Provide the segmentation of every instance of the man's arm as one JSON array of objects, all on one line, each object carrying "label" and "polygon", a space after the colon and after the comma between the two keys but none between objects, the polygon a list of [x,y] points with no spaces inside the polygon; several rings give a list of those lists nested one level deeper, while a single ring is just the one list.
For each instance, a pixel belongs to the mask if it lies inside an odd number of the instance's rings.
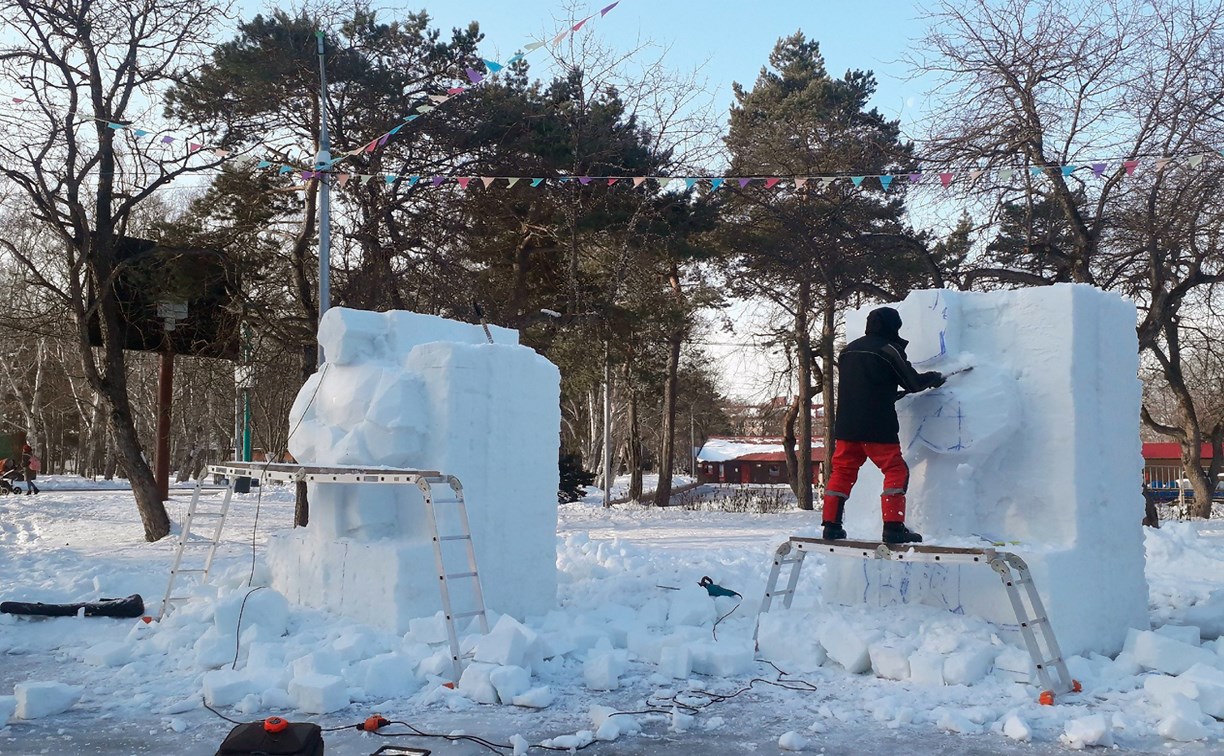
[{"label": "man's arm", "polygon": [[943,385],[945,379],[943,375],[936,371],[931,371],[919,374],[895,346],[888,344],[882,350],[887,360],[897,374],[903,393],[915,393]]}]

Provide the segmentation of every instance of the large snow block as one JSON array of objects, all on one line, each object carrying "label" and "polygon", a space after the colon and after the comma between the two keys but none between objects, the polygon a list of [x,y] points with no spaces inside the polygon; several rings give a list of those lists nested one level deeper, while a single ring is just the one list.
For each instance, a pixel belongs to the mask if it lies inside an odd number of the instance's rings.
[{"label": "large snow block", "polygon": [[[975,370],[955,376],[942,387],[898,401],[901,447],[911,471],[908,498],[908,522],[932,543],[946,537],[999,540],[1028,563],[1064,655],[1118,652],[1129,628],[1148,629],[1142,526],[1134,511],[1141,511],[1138,354],[1135,305],[1115,295],[1084,285],[1062,285],[985,293],[936,290],[914,292],[895,306],[901,314],[908,356],[918,369],[948,371],[971,364]],[[886,607],[902,603],[921,603],[979,616],[996,624],[1017,645],[1016,619],[997,575],[984,565],[938,565],[830,557],[824,585],[825,602]],[[851,537],[876,539],[880,526],[881,475],[871,463],[865,465],[846,507],[846,525]],[[847,314],[847,339],[861,336],[870,306]]]},{"label": "large snow block", "polygon": [[[556,601],[556,493],[560,416],[558,368],[529,348],[518,345],[516,332],[495,328],[489,345],[480,326],[407,312],[372,313],[332,307],[321,321],[319,339],[328,362],[304,385],[290,413],[290,451],[302,464],[378,466],[443,471],[462,482],[485,602],[489,609],[521,618],[551,611]],[[441,608],[426,507],[416,487],[335,483],[311,485],[311,524],[306,533],[290,532],[270,540],[268,551],[274,586],[292,602],[326,609],[403,633],[412,618],[431,616]],[[460,530],[449,487],[434,486],[439,531],[451,535]],[[474,600],[470,585],[457,581],[451,586],[454,611],[463,612]],[[466,563],[461,542],[444,543],[447,563]]]},{"label": "large snow block", "polygon": [[326,714],[347,707],[350,703],[347,687],[343,679],[338,676],[313,673],[295,677],[289,684],[288,693],[296,710],[313,714]]},{"label": "large snow block", "polygon": [[61,682],[28,682],[15,684],[13,688],[16,701],[15,718],[28,720],[51,716],[68,710],[78,702],[84,693],[83,688],[62,683]]},{"label": "large snow block", "polygon": [[1131,652],[1138,663],[1146,669],[1159,671],[1169,675],[1179,675],[1197,664],[1212,665],[1218,662],[1218,657],[1210,650],[1183,642],[1153,631],[1145,631],[1133,636]]}]

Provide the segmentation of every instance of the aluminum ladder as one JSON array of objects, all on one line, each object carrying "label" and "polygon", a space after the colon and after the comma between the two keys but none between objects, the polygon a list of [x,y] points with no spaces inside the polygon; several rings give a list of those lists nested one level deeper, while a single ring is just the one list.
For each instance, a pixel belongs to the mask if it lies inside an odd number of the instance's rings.
[{"label": "aluminum ladder", "polygon": [[[190,596],[173,594],[178,578],[183,575],[198,575],[198,582],[206,581],[218,548],[221,534],[234,491],[233,478],[225,491],[219,507],[209,507],[210,499],[201,499],[202,483],[197,481],[188,510],[183,521],[176,547],[166,590],[158,616],[159,621],[165,616],[171,602],[187,600]],[[197,549],[206,549],[202,565],[185,567],[183,563],[185,553]],[[193,529],[200,519],[211,528],[208,537],[200,540],[191,540]]]},{"label": "aluminum ladder", "polygon": [[[454,674],[454,682],[458,685],[463,669],[460,646],[456,626],[456,620],[478,618],[483,634],[490,632],[462,486],[458,478],[452,475],[437,475],[420,477],[416,483],[423,496],[434,551],[436,568]],[[455,612],[452,601],[452,584],[456,581],[471,581],[472,606],[461,612]],[[445,519],[458,527],[456,531],[443,534],[439,530],[439,506],[451,511],[444,512]],[[445,546],[449,542],[463,545],[461,558],[466,564],[454,565],[455,555],[448,556]]]},{"label": "aluminum ladder", "polygon": [[[1082,691],[1080,683],[1071,678],[1047,614],[1027,565],[1018,555],[989,548],[977,549],[871,542],[793,537],[778,547],[774,555],[764,595],[758,613],[754,642],[759,631],[760,615],[770,609],[775,598],[781,598],[786,609],[791,606],[804,560],[809,552],[868,559],[949,564],[986,564],[999,575],[1016,617],[1020,632],[1042,687],[1039,703],[1050,705],[1057,694]],[[778,586],[783,570],[788,568],[786,587],[779,591]]]}]

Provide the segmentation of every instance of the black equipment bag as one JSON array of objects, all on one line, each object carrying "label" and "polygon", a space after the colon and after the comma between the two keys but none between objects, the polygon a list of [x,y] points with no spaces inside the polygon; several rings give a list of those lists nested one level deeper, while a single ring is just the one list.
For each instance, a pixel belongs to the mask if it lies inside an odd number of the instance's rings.
[{"label": "black equipment bag", "polygon": [[289,723],[283,730],[274,733],[266,731],[264,722],[243,723],[235,727],[221,744],[216,756],[252,756],[256,755],[279,756],[324,756],[324,744],[320,726],[313,723]]}]

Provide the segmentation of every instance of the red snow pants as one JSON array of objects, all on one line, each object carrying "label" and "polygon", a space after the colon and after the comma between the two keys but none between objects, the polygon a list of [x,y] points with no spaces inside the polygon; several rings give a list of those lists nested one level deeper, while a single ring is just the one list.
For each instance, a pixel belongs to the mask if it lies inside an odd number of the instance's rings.
[{"label": "red snow pants", "polygon": [[909,471],[902,455],[899,443],[884,443],[837,440],[832,461],[832,468],[823,502],[823,520],[827,522],[839,521],[839,512],[857,480],[860,468],[868,458],[885,474],[881,499],[883,522],[905,522],[905,493],[908,486]]}]

